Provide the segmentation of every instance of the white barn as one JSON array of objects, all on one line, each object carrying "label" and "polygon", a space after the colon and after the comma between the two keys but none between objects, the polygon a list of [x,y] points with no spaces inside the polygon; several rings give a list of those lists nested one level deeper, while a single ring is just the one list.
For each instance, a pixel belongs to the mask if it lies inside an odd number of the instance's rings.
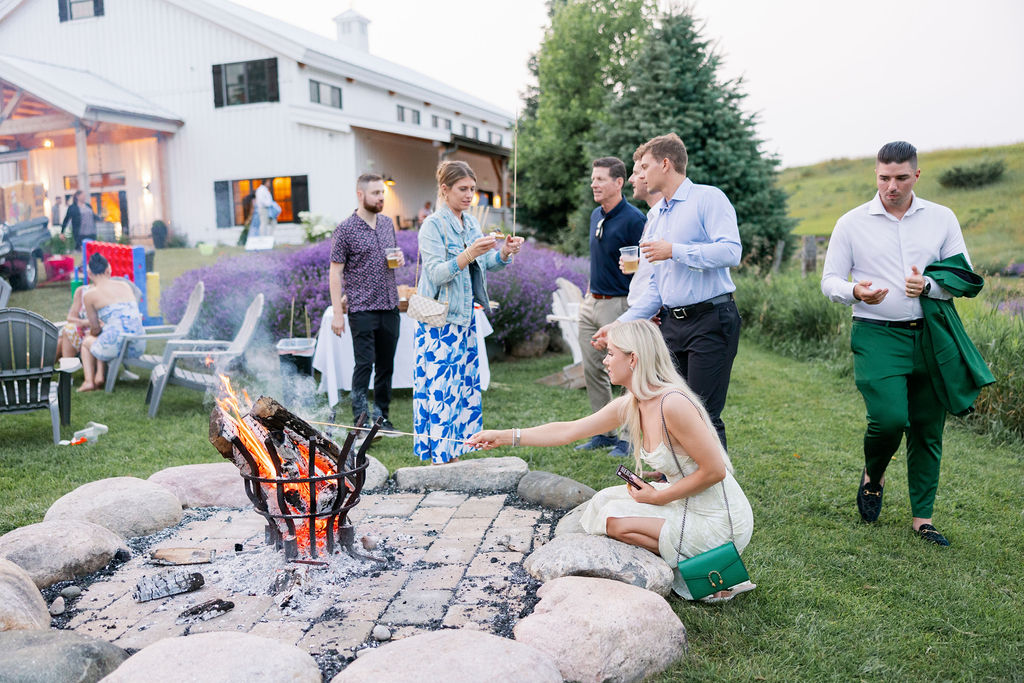
[{"label": "white barn", "polygon": [[235,243],[248,206],[245,199],[258,183],[268,183],[283,209],[277,234],[279,241],[302,241],[297,215],[302,209],[340,219],[354,209],[354,183],[360,172],[373,171],[389,179],[384,212],[408,225],[424,202],[435,200],[434,170],[442,158],[467,160],[477,173],[481,202],[492,205],[492,221],[503,221],[511,196],[509,163],[513,118],[510,113],[407,68],[368,54],[367,19],[350,10],[336,17],[337,41],[315,34],[224,0],[0,0],[0,185],[19,179],[44,184],[49,201],[84,188],[109,221],[121,223],[133,237],[148,237],[153,220],[162,219],[191,242]]}]

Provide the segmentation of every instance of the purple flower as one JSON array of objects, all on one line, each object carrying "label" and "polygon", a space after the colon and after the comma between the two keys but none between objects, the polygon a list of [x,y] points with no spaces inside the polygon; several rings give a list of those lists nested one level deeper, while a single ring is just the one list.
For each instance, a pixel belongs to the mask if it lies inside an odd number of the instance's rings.
[{"label": "purple flower", "polygon": [[[169,322],[180,320],[193,287],[199,279],[205,282],[206,296],[192,336],[202,338],[231,339],[240,327],[246,309],[254,296],[261,291],[266,296],[262,325],[274,338],[317,335],[324,309],[331,304],[328,280],[331,240],[325,240],[300,249],[245,254],[220,261],[215,265],[186,272],[162,293],[161,305]],[[488,272],[488,294],[500,306],[490,319],[494,328],[492,339],[508,347],[549,326],[545,318],[551,308],[551,294],[556,289],[555,278],[565,277],[585,290],[589,264],[586,258],[566,256],[547,248],[527,244],[506,269]],[[398,231],[397,238],[407,261],[396,273],[397,284],[414,285],[418,244],[416,231]]]}]

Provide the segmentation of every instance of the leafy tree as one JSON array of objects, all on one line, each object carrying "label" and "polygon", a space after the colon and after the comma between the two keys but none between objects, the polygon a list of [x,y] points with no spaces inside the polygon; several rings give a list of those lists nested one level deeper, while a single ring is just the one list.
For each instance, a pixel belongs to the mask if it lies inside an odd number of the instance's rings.
[{"label": "leafy tree", "polygon": [[[617,155],[631,167],[633,153],[640,144],[658,135],[674,132],[682,138],[688,150],[687,176],[695,182],[718,186],[736,207],[745,263],[762,267],[771,263],[776,244],[787,239],[794,222],[786,216],[786,195],[776,184],[778,159],[762,153],[754,128],[756,117],[742,112],[741,80],[722,82],[716,76],[721,60],[701,34],[691,13],[687,10],[663,16],[648,37],[635,63],[628,70],[629,75],[622,93],[610,102],[607,115],[601,118],[585,148],[590,157]],[[588,192],[579,202],[572,221],[580,232],[595,204]]]},{"label": "leafy tree", "polygon": [[567,220],[577,203],[579,177],[590,168],[583,148],[595,125],[607,112],[608,93],[621,88],[627,70],[637,55],[643,33],[653,12],[652,0],[549,0],[551,23],[540,49],[531,60],[531,67],[537,78],[537,86],[524,93],[525,105],[519,128],[519,197],[522,219],[549,239],[557,238],[567,225]]}]

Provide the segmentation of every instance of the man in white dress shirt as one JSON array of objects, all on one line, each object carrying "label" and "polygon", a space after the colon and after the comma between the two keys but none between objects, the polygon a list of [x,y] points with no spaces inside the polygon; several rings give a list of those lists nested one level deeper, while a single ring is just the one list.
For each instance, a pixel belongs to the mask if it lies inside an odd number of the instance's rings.
[{"label": "man in white dress shirt", "polygon": [[867,427],[864,439],[865,468],[859,481],[857,504],[863,521],[876,522],[881,510],[885,470],[906,433],[908,481],[913,530],[925,541],[945,546],[950,544],[932,525],[932,510],[938,483],[946,411],[934,389],[925,358],[928,349],[922,342],[923,317],[920,296],[950,300],[951,295],[921,273],[931,264],[967,251],[958,221],[950,209],[917,197],[912,190],[920,175],[915,147],[906,141],[885,144],[877,154],[875,172],[878,191],[873,199],[840,217],[830,238],[820,289],[830,300],[853,307],[851,340],[856,384],[864,399],[867,412]]},{"label": "man in white dress shirt", "polygon": [[640,252],[654,265],[640,299],[614,322],[604,326],[593,335],[594,347],[605,348],[608,329],[612,324],[661,315],[661,331],[681,375],[704,402],[722,444],[726,448],[726,431],[721,415],[726,400],[733,362],[738,349],[741,321],[733,296],[735,289],[729,269],[740,264],[741,246],[735,209],[724,193],[717,187],[693,183],[686,175],[688,156],[683,142],[675,133],[652,138],[640,148],[641,180],[653,191],[662,192],[662,197],[650,212],[652,225],[647,228]]}]

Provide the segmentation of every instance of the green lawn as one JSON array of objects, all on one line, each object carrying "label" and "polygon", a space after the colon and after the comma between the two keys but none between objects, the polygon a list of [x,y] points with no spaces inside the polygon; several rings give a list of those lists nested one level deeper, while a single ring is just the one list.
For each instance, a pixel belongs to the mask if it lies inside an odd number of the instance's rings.
[{"label": "green lawn", "polygon": [[[689,631],[691,655],[657,680],[1024,680],[1024,543],[1021,532],[1024,471],[1021,442],[999,445],[952,420],[947,432],[946,455],[936,506],[936,525],[954,544],[944,549],[928,545],[911,535],[903,454],[891,464],[881,521],[870,526],[859,523],[854,501],[862,461],[863,405],[851,382],[822,365],[783,358],[744,339],[735,367],[726,417],[736,474],[755,510],[755,534],[743,557],[759,589],[723,606],[708,606],[671,601]],[[51,445],[48,412],[0,416],[0,532],[41,520],[51,502],[75,487],[100,478],[127,475],[145,477],[168,466],[222,460],[207,440],[209,408],[199,394],[176,387],[167,388],[157,420],[146,418],[144,380],[120,383],[112,396],[99,392],[73,396],[72,430],[93,419],[111,428],[94,446],[58,447]],[[577,418],[589,411],[585,393],[544,387],[533,380],[559,370],[569,358],[550,356],[542,359],[492,364],[492,384],[483,401],[486,426],[498,428]],[[534,469],[552,471],[599,488],[620,483],[613,473],[618,462],[604,455],[580,455],[568,447],[498,450],[497,455],[519,455]],[[64,315],[65,289],[44,289],[15,296],[15,306],[36,303],[45,315]],[[390,468],[414,464],[409,438],[383,439],[372,452]],[[193,249],[158,252],[158,267],[169,273],[202,264]],[[398,390],[391,415],[398,429],[411,431],[411,393]],[[266,370],[243,381],[253,394],[275,384],[273,372]],[[315,420],[328,414],[325,399],[313,396],[300,410]],[[276,362],[266,348],[262,360]]]},{"label": "green lawn", "polygon": [[[919,165],[923,172],[915,190],[921,197],[949,206],[957,215],[974,262],[990,271],[998,271],[1010,263],[1024,261],[1024,143],[1000,147],[944,150],[919,154]],[[830,235],[837,219],[848,211],[869,200],[876,191],[873,172],[874,158],[833,160],[813,165],[786,169],[780,173],[780,184],[789,195],[788,214],[799,221],[794,233],[812,235]],[[984,159],[1003,159],[1007,170],[999,182],[976,189],[945,189],[936,181],[941,173],[952,166],[972,165]]]},{"label": "green lawn", "polygon": [[[882,516],[873,527],[859,523],[853,500],[860,469],[863,407],[851,383],[819,365],[784,359],[744,341],[737,361],[726,415],[734,464],[755,511],[755,533],[744,559],[759,589],[722,607],[672,602],[689,631],[691,655],[659,680],[775,680],[938,679],[1019,680],[1024,674],[1024,590],[1024,543],[1020,534],[1021,495],[1024,473],[1019,444],[1002,448],[955,424],[948,429],[943,477],[936,505],[936,524],[954,543],[950,549],[927,545],[910,535],[904,459],[896,458],[890,471]],[[129,475],[144,477],[166,466],[221,460],[207,440],[208,411],[198,394],[170,387],[155,421],[144,417],[144,382],[119,384],[113,396],[96,393],[75,396],[72,421],[78,426],[91,419],[109,424],[111,430],[94,445],[62,448],[50,445],[48,416],[43,412],[3,417],[0,456],[0,532],[41,519],[51,502],[75,486],[103,477]],[[493,386],[485,395],[485,421],[491,428],[578,417],[588,410],[585,394],[540,386],[533,380],[560,368],[567,358],[552,357],[493,365]],[[498,454],[522,456],[532,468],[557,472],[598,488],[617,484],[611,457],[579,455],[570,448],[499,450]],[[409,438],[383,439],[372,452],[391,468],[414,464]],[[411,428],[411,394],[398,390],[392,416],[399,430]]]}]

